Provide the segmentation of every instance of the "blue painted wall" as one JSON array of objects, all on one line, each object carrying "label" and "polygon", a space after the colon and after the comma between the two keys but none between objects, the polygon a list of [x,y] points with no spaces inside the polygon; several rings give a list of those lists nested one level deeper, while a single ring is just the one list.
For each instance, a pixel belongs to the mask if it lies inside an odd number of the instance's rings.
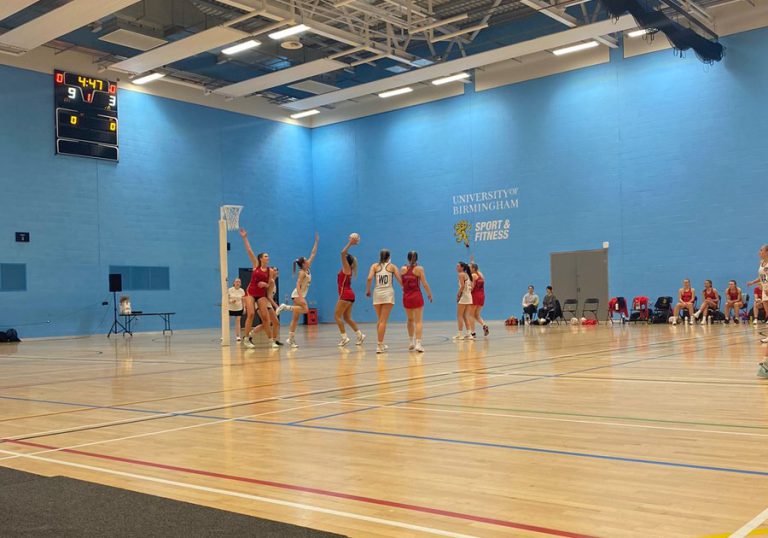
[{"label": "blue painted wall", "polygon": [[[728,53],[723,63],[708,68],[691,55],[680,60],[670,50],[629,59],[614,55],[611,63],[491,90],[313,130],[314,186],[318,225],[334,241],[325,243],[316,276],[332,282],[342,241],[351,230],[360,232],[364,241],[357,251],[364,267],[354,287],[362,294],[365,274],[381,246],[392,249],[396,263],[403,264],[407,250],[418,249],[437,299],[424,311],[427,319],[451,319],[455,308],[455,263],[469,254],[453,237],[452,195],[513,187],[519,187],[519,209],[466,216],[470,220],[510,219],[511,239],[474,243],[471,248],[487,278],[487,316],[493,319],[519,313],[521,296],[530,282],[542,289],[549,282],[549,252],[599,248],[609,240],[610,294],[624,296],[675,294],[682,278],[689,276],[697,289],[709,277],[721,291],[732,277],[742,284],[755,275],[758,246],[767,239],[756,232],[763,205],[761,192],[768,168],[765,135],[768,125],[765,91],[768,86],[768,63],[763,52],[768,44],[768,29],[724,38]],[[323,320],[331,320],[335,289],[316,287]],[[374,319],[369,299],[355,306],[358,319]],[[399,305],[394,312],[403,320]]]},{"label": "blue painted wall", "polygon": [[[170,291],[130,291],[133,307],[144,311],[169,310],[177,312],[174,328],[216,327],[218,317],[218,207],[223,203],[242,204],[248,208],[241,222],[250,229],[254,248],[272,249],[277,262],[289,260],[288,245],[300,239],[284,209],[289,202],[302,214],[312,215],[312,198],[294,199],[292,192],[311,190],[310,130],[124,90],[120,90],[120,164],[115,164],[80,158],[54,155],[52,76],[0,66],[0,205],[0,263],[27,263],[27,292],[0,292],[0,326],[16,326],[24,336],[106,333],[112,321],[111,307],[103,307],[100,302],[111,298],[106,289],[109,265],[170,266]],[[250,266],[236,234],[231,234],[230,274],[236,274],[237,266]],[[15,244],[13,231],[30,231],[30,244]],[[277,228],[284,231],[267,245],[260,238]],[[158,320],[143,320],[140,330],[160,329]]]},{"label": "blue painted wall", "polygon": [[[314,228],[322,234],[309,301],[320,307],[321,321],[331,321],[340,251],[348,232],[361,232],[364,242],[355,250],[363,265],[354,286],[358,294],[355,317],[371,321],[374,309],[363,295],[365,274],[383,246],[391,249],[400,264],[410,248],[418,250],[435,293],[435,303],[426,307],[426,319],[453,319],[455,305],[455,262],[469,254],[453,237],[453,195],[518,187],[519,208],[503,212],[466,215],[467,220],[510,220],[509,240],[472,243],[472,249],[488,280],[487,316],[492,319],[519,312],[519,300],[529,282],[541,289],[549,282],[549,252],[599,248],[604,240],[610,242],[611,295],[674,294],[682,277],[690,276],[698,289],[710,277],[721,290],[729,277],[743,282],[755,273],[762,205],[762,187],[768,166],[764,140],[768,122],[764,96],[768,83],[768,29],[724,38],[728,53],[724,62],[709,68],[691,56],[679,60],[669,50],[625,60],[615,56],[608,64],[321,128],[310,130],[122,90],[120,165],[53,155],[53,101],[51,76],[0,66],[0,263],[27,263],[27,292],[0,292],[0,325],[18,326],[24,336],[106,333],[112,313],[106,306],[108,265],[169,265],[171,291],[131,292],[134,308],[176,310],[178,328],[216,327],[218,320],[217,214],[221,203],[240,203],[255,250],[267,250],[288,277],[292,258],[309,253]],[[233,233],[230,272],[249,264],[237,237]],[[14,243],[13,231],[31,231],[31,244]],[[403,319],[399,297],[394,319]],[[282,294],[291,292],[289,279],[284,279]],[[145,320],[143,330],[158,328]]]}]

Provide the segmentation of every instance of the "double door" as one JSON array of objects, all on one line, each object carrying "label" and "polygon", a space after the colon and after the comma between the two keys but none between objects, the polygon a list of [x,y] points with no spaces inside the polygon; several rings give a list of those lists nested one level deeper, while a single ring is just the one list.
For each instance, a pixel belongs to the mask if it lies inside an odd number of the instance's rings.
[{"label": "double door", "polygon": [[602,312],[607,311],[608,303],[608,249],[565,252],[550,253],[551,269],[551,280],[554,292],[562,306],[567,299],[578,299],[578,317],[582,315],[585,300],[589,298],[598,298],[599,304],[600,320],[606,316]]}]

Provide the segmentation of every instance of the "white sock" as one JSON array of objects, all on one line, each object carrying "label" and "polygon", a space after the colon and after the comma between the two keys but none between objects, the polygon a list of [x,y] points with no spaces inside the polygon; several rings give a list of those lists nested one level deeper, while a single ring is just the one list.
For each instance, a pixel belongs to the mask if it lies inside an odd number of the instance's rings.
[{"label": "white sock", "polygon": [[347,337],[347,336],[345,332],[342,332],[341,334],[341,338],[344,339],[348,338]]},{"label": "white sock", "polygon": [[355,334],[359,337],[362,336],[362,331],[358,329]]},{"label": "white sock", "polygon": [[289,339],[294,340],[295,334],[295,332],[289,332]]}]

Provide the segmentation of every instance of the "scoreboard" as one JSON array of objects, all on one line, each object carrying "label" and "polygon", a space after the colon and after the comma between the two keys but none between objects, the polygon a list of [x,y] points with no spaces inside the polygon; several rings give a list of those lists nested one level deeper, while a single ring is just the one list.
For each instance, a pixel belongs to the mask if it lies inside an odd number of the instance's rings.
[{"label": "scoreboard", "polygon": [[56,153],[96,158],[115,162],[119,160],[118,137],[118,99],[116,82],[56,70],[54,74],[56,143]]}]

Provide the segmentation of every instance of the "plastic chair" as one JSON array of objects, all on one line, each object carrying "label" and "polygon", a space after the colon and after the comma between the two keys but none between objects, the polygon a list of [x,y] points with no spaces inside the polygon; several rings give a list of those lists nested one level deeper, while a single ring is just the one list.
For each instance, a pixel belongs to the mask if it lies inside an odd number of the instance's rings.
[{"label": "plastic chair", "polygon": [[599,322],[598,317],[599,303],[599,299],[595,298],[587,298],[585,301],[582,313],[582,317],[587,317],[587,314],[592,314],[595,320]]},{"label": "plastic chair", "polygon": [[[566,299],[563,304],[561,317],[566,324],[570,319],[577,317],[578,305],[578,300],[574,299]],[[566,317],[570,314],[570,318]]]}]

